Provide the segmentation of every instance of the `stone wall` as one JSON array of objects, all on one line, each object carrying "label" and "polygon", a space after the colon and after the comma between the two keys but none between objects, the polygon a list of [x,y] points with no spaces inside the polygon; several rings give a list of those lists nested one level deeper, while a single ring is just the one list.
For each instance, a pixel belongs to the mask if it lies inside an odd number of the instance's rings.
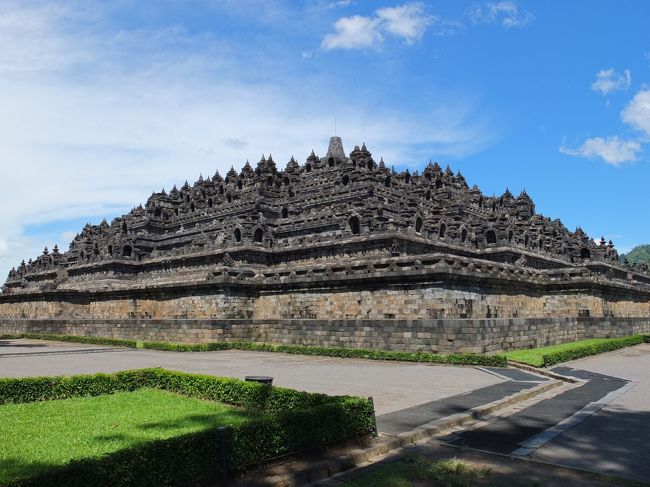
[{"label": "stone wall", "polygon": [[39,332],[185,342],[202,342],[214,340],[246,341],[403,350],[458,351],[479,353],[559,343],[589,337],[621,336],[639,332],[650,332],[650,303],[645,296],[604,290],[551,292],[524,286],[472,284],[462,283],[428,283],[394,284],[378,280],[374,285],[347,283],[345,287],[320,287],[313,289],[266,289],[262,287],[208,286],[154,288],[115,292],[59,292],[37,296],[25,295],[8,296],[0,301],[0,330],[6,333]]},{"label": "stone wall", "polygon": [[252,317],[258,319],[386,319],[424,320],[429,319],[499,318],[575,317],[586,314],[595,317],[615,316],[619,317],[650,316],[650,301],[636,301],[629,297],[621,299],[608,298],[604,296],[581,294],[540,294],[509,292],[492,293],[480,288],[459,288],[426,285],[383,289],[368,289],[333,292],[329,290],[260,295],[254,302]]},{"label": "stone wall", "polygon": [[545,293],[504,288],[491,290],[487,287],[419,284],[390,286],[335,288],[284,290],[275,292],[252,289],[215,288],[159,290],[143,290],[122,294],[113,293],[59,294],[39,298],[27,295],[0,300],[0,318],[49,319],[53,318],[68,319],[90,318],[95,319],[225,319],[244,318],[262,320],[314,319],[342,320],[357,319],[381,320],[386,319],[413,320],[483,318],[572,318],[580,316],[603,317],[650,317],[650,300],[602,293]]},{"label": "stone wall", "polygon": [[160,319],[251,318],[255,296],[210,292],[198,294],[177,292],[168,293],[159,293],[154,296],[133,297],[125,296],[104,296],[97,298],[73,296],[66,298],[37,300],[28,296],[17,302],[0,302],[0,318],[57,319],[77,319],[81,318],[104,319],[124,319],[133,318]]},{"label": "stone wall", "polygon": [[153,320],[141,319],[107,320],[78,319],[74,320],[52,320],[0,319],[0,334],[46,333],[192,343],[215,341],[252,341],[283,344],[292,344],[415,351],[491,353],[509,349],[535,347],[594,337],[602,338],[650,332],[650,318],[515,318],[506,319],[388,320],[317,320],[313,319],[271,320],[238,319],[224,320],[195,320],[181,319]]}]

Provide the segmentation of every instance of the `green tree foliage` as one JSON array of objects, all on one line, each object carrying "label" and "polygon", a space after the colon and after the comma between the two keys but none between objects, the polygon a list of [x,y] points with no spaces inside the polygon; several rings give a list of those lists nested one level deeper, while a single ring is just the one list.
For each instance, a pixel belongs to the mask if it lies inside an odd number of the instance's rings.
[{"label": "green tree foliage", "polygon": [[627,254],[622,254],[620,257],[622,262],[627,258],[628,262],[633,265],[637,263],[644,262],[650,265],[650,244],[637,246],[633,249]]}]

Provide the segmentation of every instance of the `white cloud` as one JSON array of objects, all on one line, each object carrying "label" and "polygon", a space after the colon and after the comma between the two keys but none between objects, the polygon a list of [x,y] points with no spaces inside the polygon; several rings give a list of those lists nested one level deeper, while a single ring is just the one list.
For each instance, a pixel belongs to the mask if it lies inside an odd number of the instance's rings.
[{"label": "white cloud", "polygon": [[0,239],[0,257],[6,255],[8,251],[9,248],[8,243],[5,239]]},{"label": "white cloud", "polygon": [[356,15],[354,16],[341,18],[335,22],[334,27],[335,32],[326,34],[322,40],[321,47],[326,50],[339,49],[353,49],[376,48],[382,43],[383,38],[379,30],[379,19]]},{"label": "white cloud", "polygon": [[458,28],[456,23],[433,16],[427,13],[425,5],[418,2],[411,2],[400,6],[380,8],[371,16],[362,16],[358,15],[339,18],[334,25],[334,32],[325,35],[320,46],[323,50],[341,49],[359,49],[378,48],[382,43],[385,35],[393,36],[410,45],[420,40],[429,26],[435,22],[440,24],[440,32],[449,32]]},{"label": "white cloud", "polygon": [[82,229],[77,229],[79,230],[71,230],[63,232],[60,234],[60,238],[62,242],[66,242],[67,243],[71,242],[81,230]]},{"label": "white cloud", "polygon": [[467,15],[473,24],[495,23],[499,23],[506,28],[521,28],[525,26],[535,18],[531,11],[520,10],[517,4],[512,1],[499,1],[501,2],[488,3],[483,5],[475,4],[467,11]]},{"label": "white cloud", "polygon": [[629,89],[631,82],[631,73],[629,69],[627,69],[622,73],[618,73],[612,68],[599,71],[596,76],[596,81],[591,85],[591,89],[605,95],[609,94],[610,92]]},{"label": "white cloud", "polygon": [[599,157],[609,164],[618,165],[627,162],[635,161],[641,149],[641,143],[631,140],[623,140],[616,136],[605,139],[601,137],[596,137],[588,139],[579,147],[575,149],[568,148],[564,146],[560,146],[560,152],[573,156],[589,158]]},{"label": "white cloud", "polygon": [[650,90],[640,90],[624,109],[621,113],[622,120],[638,130],[644,133],[646,137],[650,137]]},{"label": "white cloud", "polygon": [[433,18],[426,13],[424,5],[417,3],[410,3],[395,7],[388,7],[377,10],[376,15],[381,21],[381,25],[383,29],[392,34],[403,39],[407,44],[412,44],[420,39],[428,26],[432,23]]}]

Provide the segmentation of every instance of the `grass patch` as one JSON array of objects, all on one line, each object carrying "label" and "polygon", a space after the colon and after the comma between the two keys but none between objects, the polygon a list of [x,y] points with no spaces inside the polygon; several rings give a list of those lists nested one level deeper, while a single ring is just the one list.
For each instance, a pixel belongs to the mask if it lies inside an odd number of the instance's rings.
[{"label": "grass patch", "polygon": [[426,485],[433,485],[443,487],[473,487],[494,486],[490,469],[470,466],[460,460],[454,459],[438,461],[432,461],[420,456],[409,456],[400,460],[382,465],[362,476],[344,484],[344,487],[406,487]]},{"label": "grass patch", "polygon": [[517,350],[507,353],[507,359],[525,363],[537,367],[545,367],[559,363],[580,358],[635,345],[646,342],[650,342],[650,336],[646,335],[633,335],[628,337],[604,339],[589,339],[538,348]]},{"label": "grass patch", "polygon": [[[4,487],[74,487],[90,485],[94,487],[158,487],[162,485],[187,485],[214,483],[224,471],[239,473],[267,460],[315,448],[345,439],[368,435],[374,430],[375,418],[371,401],[361,398],[310,393],[227,378],[158,369],[137,369],[108,374],[20,378],[0,378],[0,403],[9,406],[5,417],[0,417],[0,442],[13,448],[0,454],[0,470],[30,468],[29,476],[0,483]],[[142,410],[148,414],[158,411],[170,416],[137,418],[137,406],[124,404],[124,398],[133,398],[131,392],[152,390],[176,399],[175,394],[199,401],[193,405],[205,406],[210,401],[230,405],[234,408],[206,412],[200,410],[176,409],[157,397],[144,399]],[[105,416],[88,407],[50,413],[49,408],[68,402],[106,400],[112,403],[117,398],[116,406],[124,418],[130,416],[134,422],[126,424],[122,431],[114,431],[128,419],[115,420],[112,414]],[[91,455],[57,464],[48,457],[68,448],[66,441],[75,445],[77,440],[82,442],[78,448]],[[104,442],[118,449],[110,451],[97,451],[83,443],[83,430],[91,433],[92,441]],[[14,453],[24,450],[38,452],[25,461]],[[161,433],[158,437],[145,437],[141,430]],[[218,461],[223,453],[228,457],[225,465]],[[16,427],[18,420],[26,422],[22,430]],[[38,451],[41,440],[45,446]],[[205,415],[212,415],[213,423]]]},{"label": "grass patch", "polygon": [[91,397],[79,397],[59,400],[5,405],[0,406],[0,461],[0,484],[21,477],[29,476],[55,466],[61,466],[74,459],[93,458],[149,441],[169,438],[218,426],[231,426],[240,424],[257,415],[215,402],[181,396],[170,392],[156,389],[142,389],[132,392],[118,392],[114,394]]},{"label": "grass patch", "polygon": [[409,352],[333,347],[319,347],[299,345],[282,345],[252,342],[213,342],[193,344],[166,342],[147,342],[130,340],[96,337],[66,335],[34,334],[27,333],[16,335],[0,335],[0,339],[17,339],[24,338],[95,344],[180,352],[196,352],[235,349],[239,350],[273,352],[305,355],[363,359],[428,363],[457,365],[507,367],[506,355],[485,355],[469,353],[450,354],[446,355],[428,352]]}]

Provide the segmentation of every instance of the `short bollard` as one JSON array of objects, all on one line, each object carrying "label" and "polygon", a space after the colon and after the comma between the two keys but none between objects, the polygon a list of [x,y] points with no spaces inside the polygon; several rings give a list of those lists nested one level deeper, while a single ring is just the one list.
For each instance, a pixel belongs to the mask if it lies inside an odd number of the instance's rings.
[{"label": "short bollard", "polygon": [[272,386],[273,381],[273,377],[265,376],[246,376],[244,381],[255,382],[260,383],[265,385]]},{"label": "short bollard", "polygon": [[228,473],[228,464],[227,459],[228,455],[227,448],[227,429],[224,427],[217,428],[219,440],[219,460],[221,472],[221,483],[222,487],[227,487],[229,482]]}]

